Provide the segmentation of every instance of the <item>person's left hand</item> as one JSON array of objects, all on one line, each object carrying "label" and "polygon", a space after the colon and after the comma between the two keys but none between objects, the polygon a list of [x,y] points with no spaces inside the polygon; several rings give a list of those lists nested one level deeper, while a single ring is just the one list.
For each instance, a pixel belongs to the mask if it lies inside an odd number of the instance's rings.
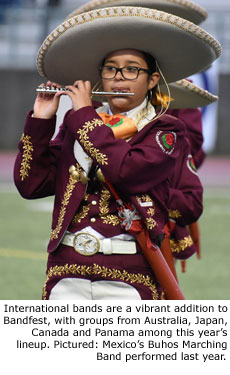
[{"label": "person's left hand", "polygon": [[72,101],[73,109],[75,111],[87,106],[92,106],[91,95],[91,85],[90,81],[86,81],[78,80],[79,81],[75,81],[73,85],[69,85],[65,87],[69,90],[62,93],[69,96]]}]

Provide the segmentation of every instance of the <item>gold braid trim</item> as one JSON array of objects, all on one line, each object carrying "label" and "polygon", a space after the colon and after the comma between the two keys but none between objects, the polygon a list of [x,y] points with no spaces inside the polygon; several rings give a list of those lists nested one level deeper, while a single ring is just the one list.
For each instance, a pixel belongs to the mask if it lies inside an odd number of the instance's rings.
[{"label": "gold braid trim", "polygon": [[81,276],[85,276],[98,275],[105,279],[117,279],[131,284],[135,283],[143,285],[149,288],[152,293],[153,300],[158,300],[159,296],[156,286],[152,279],[148,276],[143,275],[139,273],[137,274],[133,273],[129,273],[125,270],[121,270],[98,265],[95,263],[91,266],[72,264],[71,265],[67,264],[63,266],[55,266],[48,269],[47,278],[44,285],[43,290],[43,299],[45,300],[47,297],[47,284],[50,279],[55,276],[77,275]]},{"label": "gold braid trim", "polygon": [[189,247],[193,245],[193,241],[190,235],[187,236],[183,238],[185,239],[182,239],[177,242],[175,240],[171,239],[170,238],[170,242],[171,248],[173,253],[178,253],[185,250]]},{"label": "gold braid trim", "polygon": [[[62,207],[61,207],[57,225],[56,228],[51,231],[51,235],[50,240],[54,240],[54,239],[58,238],[58,235],[62,227],[63,221],[64,221],[64,217],[66,212],[66,208],[69,203],[71,196],[77,182],[79,182],[80,181],[71,175],[70,174],[69,179],[64,196],[62,202]],[[77,164],[77,171],[80,175],[81,168],[80,165]]]},{"label": "gold braid trim", "polygon": [[76,132],[80,135],[79,139],[80,143],[84,146],[85,150],[90,153],[91,157],[96,160],[98,164],[104,165],[108,165],[108,160],[105,154],[101,153],[97,148],[93,147],[93,143],[89,141],[88,134],[89,131],[93,131],[96,126],[100,126],[104,125],[103,121],[99,119],[95,118],[91,121],[86,122],[82,129],[80,129]]},{"label": "gold braid trim", "polygon": [[181,217],[182,216],[180,212],[178,211],[180,210],[173,210],[169,209],[169,217],[173,219],[176,219]]},{"label": "gold braid trim", "polygon": [[101,193],[101,198],[99,202],[99,206],[100,212],[101,215],[105,215],[109,213],[109,200],[111,196],[111,195],[108,189],[104,188]]},{"label": "gold braid trim", "polygon": [[87,215],[90,209],[91,205],[91,203],[89,203],[87,204],[82,206],[80,210],[74,217],[73,222],[76,223],[80,223],[82,219],[84,219]]},{"label": "gold braid trim", "polygon": [[111,195],[108,189],[104,188],[101,193],[101,198],[99,202],[99,208],[100,212],[99,215],[101,219],[102,219],[104,224],[112,225],[115,226],[120,224],[120,220],[118,216],[118,215],[113,214],[109,214],[109,200],[111,197]]},{"label": "gold braid trim", "polygon": [[31,137],[27,135],[26,137],[24,134],[22,134],[21,141],[23,144],[23,149],[22,160],[21,164],[20,173],[21,181],[24,181],[28,175],[28,171],[30,168],[30,161],[32,161],[32,153],[34,150],[31,141],[30,142]]},{"label": "gold braid trim", "polygon": [[[80,210],[74,217],[73,222],[76,223],[80,223],[82,219],[84,219],[87,215],[89,211],[91,206],[91,202],[87,202],[89,203],[83,205]],[[86,203],[89,196],[89,194],[87,194],[84,196],[84,200]]]}]

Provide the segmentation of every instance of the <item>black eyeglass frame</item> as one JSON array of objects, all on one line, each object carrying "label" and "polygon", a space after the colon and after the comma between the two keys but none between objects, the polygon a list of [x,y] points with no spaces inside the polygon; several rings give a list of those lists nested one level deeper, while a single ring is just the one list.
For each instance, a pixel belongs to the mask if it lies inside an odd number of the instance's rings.
[{"label": "black eyeglass frame", "polygon": [[150,75],[152,74],[150,70],[149,69],[145,69],[143,68],[130,66],[131,67],[137,69],[137,76],[134,78],[126,78],[123,73],[123,69],[129,67],[129,66],[127,66],[120,68],[115,67],[111,66],[110,67],[116,70],[114,77],[110,78],[106,78],[102,77],[102,71],[105,66],[106,68],[106,65],[104,65],[99,68],[100,76],[103,79],[107,80],[111,80],[115,78],[118,72],[120,72],[123,78],[127,80],[136,80],[139,76],[140,72],[143,71],[149,74]]}]

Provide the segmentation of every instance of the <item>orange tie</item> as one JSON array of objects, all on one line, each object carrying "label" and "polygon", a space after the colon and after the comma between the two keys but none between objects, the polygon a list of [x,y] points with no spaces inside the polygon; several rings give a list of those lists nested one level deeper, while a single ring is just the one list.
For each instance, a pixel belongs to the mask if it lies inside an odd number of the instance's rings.
[{"label": "orange tie", "polygon": [[137,127],[133,119],[127,117],[119,114],[114,115],[110,115],[102,112],[103,113],[99,113],[99,115],[105,124],[111,128],[114,134],[115,138],[118,138],[127,139],[133,136],[137,131]]}]

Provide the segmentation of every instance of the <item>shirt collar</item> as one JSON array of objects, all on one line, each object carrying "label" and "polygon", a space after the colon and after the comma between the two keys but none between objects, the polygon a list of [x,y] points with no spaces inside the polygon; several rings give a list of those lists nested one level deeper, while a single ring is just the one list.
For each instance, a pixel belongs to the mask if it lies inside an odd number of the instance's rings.
[{"label": "shirt collar", "polygon": [[[143,102],[138,106],[132,109],[131,110],[120,114],[132,119],[136,122],[138,130],[139,131],[155,117],[156,113],[155,108],[150,104],[152,103],[148,102],[146,97]],[[113,115],[108,103],[107,103],[97,109],[97,113],[104,112],[110,115]]]}]

